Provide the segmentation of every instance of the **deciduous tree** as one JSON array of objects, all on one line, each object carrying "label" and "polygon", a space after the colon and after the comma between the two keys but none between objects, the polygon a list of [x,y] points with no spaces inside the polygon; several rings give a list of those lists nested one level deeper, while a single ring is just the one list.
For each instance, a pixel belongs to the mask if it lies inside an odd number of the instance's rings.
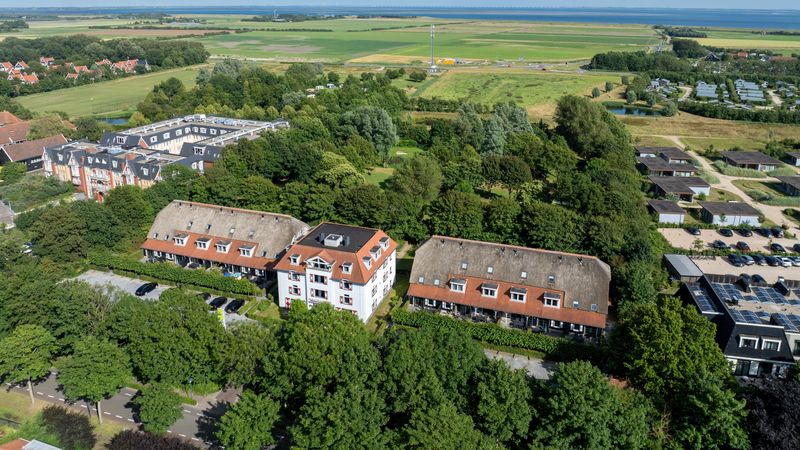
[{"label": "deciduous tree", "polygon": [[280,404],[264,394],[257,394],[246,389],[241,395],[238,401],[229,408],[220,420],[216,436],[226,448],[241,450],[258,450],[275,442],[272,433],[275,425],[279,418]]},{"label": "deciduous tree", "polygon": [[36,380],[49,375],[52,362],[53,355],[57,348],[55,338],[43,327],[36,325],[20,325],[12,333],[0,342],[0,374],[4,380],[14,383],[26,382],[32,405],[34,401],[32,385],[32,380]]},{"label": "deciduous tree", "polygon": [[181,399],[171,386],[161,383],[155,383],[142,389],[140,395],[135,398],[134,402],[138,407],[138,415],[139,421],[143,423],[145,431],[157,434],[162,434],[182,416]]}]

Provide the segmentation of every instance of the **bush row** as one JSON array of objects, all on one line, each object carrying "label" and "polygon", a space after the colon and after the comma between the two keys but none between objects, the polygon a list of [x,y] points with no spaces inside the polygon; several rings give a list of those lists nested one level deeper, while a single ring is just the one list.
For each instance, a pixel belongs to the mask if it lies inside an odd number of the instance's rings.
[{"label": "bush row", "polygon": [[539,351],[543,353],[550,359],[566,360],[579,359],[595,359],[599,354],[599,348],[592,346],[578,343],[565,339],[532,332],[505,328],[493,323],[476,323],[452,318],[421,311],[411,312],[404,308],[396,308],[391,314],[392,323],[400,325],[415,327],[431,327],[437,329],[447,329],[460,331],[479,341],[506,347],[513,347]]},{"label": "bush row", "polygon": [[184,284],[208,288],[228,293],[244,295],[257,295],[261,291],[256,285],[250,282],[208,273],[201,270],[191,270],[185,269],[171,263],[144,263],[108,253],[91,254],[89,258],[90,263],[101,268],[121,270],[180,285]]}]

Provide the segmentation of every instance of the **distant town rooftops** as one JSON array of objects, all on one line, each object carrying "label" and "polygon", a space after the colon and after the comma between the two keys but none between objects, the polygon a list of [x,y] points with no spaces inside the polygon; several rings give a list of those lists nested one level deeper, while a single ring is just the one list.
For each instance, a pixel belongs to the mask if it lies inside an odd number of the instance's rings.
[{"label": "distant town rooftops", "polygon": [[701,201],[699,203],[702,208],[714,215],[739,216],[760,216],[760,212],[752,206],[743,202],[719,202]]}]

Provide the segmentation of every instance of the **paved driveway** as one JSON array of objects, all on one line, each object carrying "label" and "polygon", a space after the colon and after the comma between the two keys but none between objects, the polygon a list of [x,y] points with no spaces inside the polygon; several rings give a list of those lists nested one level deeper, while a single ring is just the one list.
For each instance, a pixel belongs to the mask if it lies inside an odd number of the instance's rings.
[{"label": "paved driveway", "polygon": [[[103,286],[110,285],[134,296],[137,288],[147,282],[143,280],[122,276],[109,272],[103,272],[95,270],[88,270],[76,278],[96,286]],[[162,292],[171,287],[168,285],[159,285],[156,289],[142,297],[155,300],[159,298]]]},{"label": "paved driveway", "polygon": [[538,379],[549,379],[555,368],[555,363],[525,356],[512,354],[489,349],[483,349],[488,358],[504,360],[512,369],[522,369],[526,371],[529,376]]}]

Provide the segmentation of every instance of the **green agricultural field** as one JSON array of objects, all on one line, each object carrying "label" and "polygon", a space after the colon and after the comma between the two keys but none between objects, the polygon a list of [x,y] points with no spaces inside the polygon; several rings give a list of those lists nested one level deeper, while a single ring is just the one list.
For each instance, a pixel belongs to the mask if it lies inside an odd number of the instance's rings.
[{"label": "green agricultural field", "polygon": [[602,87],[606,81],[615,81],[618,77],[608,74],[551,73],[536,71],[525,72],[513,71],[504,72],[495,70],[491,72],[479,72],[451,71],[442,75],[418,94],[422,97],[431,98],[436,97],[453,100],[468,100],[475,103],[492,104],[503,102],[512,102],[527,107],[546,105],[553,105],[557,99],[566,94],[589,94],[593,87]]},{"label": "green agricultural field", "polygon": [[706,32],[709,37],[696,40],[702,45],[734,49],[762,49],[785,53],[795,53],[800,47],[800,36],[784,35],[764,35],[753,33],[749,30],[710,30]]},{"label": "green agricultural field", "polygon": [[98,116],[107,115],[115,115],[126,112],[132,112],[136,106],[152,89],[155,85],[172,77],[179,78],[188,88],[194,85],[196,76],[201,66],[192,66],[183,68],[101,82],[65,89],[20,97],[16,99],[19,103],[35,112],[56,111],[63,111],[73,118],[90,115]]}]

